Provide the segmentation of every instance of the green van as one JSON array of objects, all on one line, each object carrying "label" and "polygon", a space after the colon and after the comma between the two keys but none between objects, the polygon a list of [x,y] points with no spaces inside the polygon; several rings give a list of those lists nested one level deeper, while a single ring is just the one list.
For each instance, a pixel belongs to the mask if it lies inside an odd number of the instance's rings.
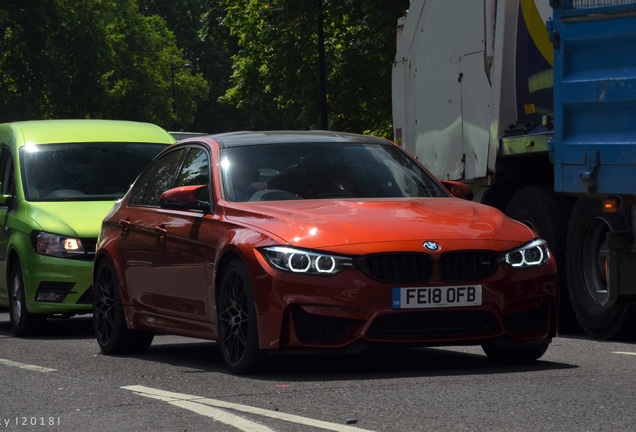
[{"label": "green van", "polygon": [[37,120],[0,124],[0,307],[8,306],[13,334],[20,337],[38,334],[49,316],[67,317],[92,312],[92,265],[97,237],[103,219],[116,201],[121,198],[142,170],[157,153],[176,140],[167,132],[154,124],[111,120]]}]

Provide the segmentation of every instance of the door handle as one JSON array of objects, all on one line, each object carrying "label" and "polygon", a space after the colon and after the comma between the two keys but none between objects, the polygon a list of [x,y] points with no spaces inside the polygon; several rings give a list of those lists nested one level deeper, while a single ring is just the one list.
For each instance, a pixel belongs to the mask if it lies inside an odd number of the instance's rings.
[{"label": "door handle", "polygon": [[161,225],[154,227],[153,231],[162,237],[166,235],[167,233],[167,231],[165,227],[165,224],[161,224]]},{"label": "door handle", "polygon": [[120,235],[122,239],[126,239],[129,233],[129,229],[131,225],[131,223],[129,219],[121,219],[118,224],[121,229],[121,233]]}]

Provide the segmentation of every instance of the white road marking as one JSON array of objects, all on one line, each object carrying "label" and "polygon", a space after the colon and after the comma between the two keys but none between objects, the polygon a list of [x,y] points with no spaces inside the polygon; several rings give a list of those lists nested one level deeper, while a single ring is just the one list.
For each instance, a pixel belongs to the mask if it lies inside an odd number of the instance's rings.
[{"label": "white road marking", "polygon": [[57,369],[46,368],[42,366],[26,364],[27,363],[20,363],[5,359],[0,359],[0,364],[7,366],[15,367],[32,371],[37,372],[55,372]]},{"label": "white road marking", "polygon": [[[234,414],[229,413],[220,409],[209,406],[196,402],[185,400],[181,398],[175,398],[172,396],[165,396],[164,393],[169,393],[160,391],[150,392],[147,390],[154,390],[144,387],[144,392],[132,391],[136,394],[147,397],[164,401],[176,406],[187,409],[201,415],[207,416],[225,424],[233,426],[245,432],[274,432],[273,430],[256,422],[250,421]],[[125,389],[131,389],[127,387],[122,387]]]},{"label": "white road marking", "polygon": [[34,371],[39,372],[53,372],[57,369],[48,368],[40,366],[22,363],[16,362],[10,360],[4,359],[0,359],[0,364],[13,367],[17,367],[22,369]]},{"label": "white road marking", "polygon": [[636,352],[628,352],[616,351],[611,353],[616,354],[629,355],[636,356]]},{"label": "white road marking", "polygon": [[[217,408],[223,408],[271,418],[282,421],[314,427],[320,429],[338,432],[372,432],[366,430],[347,425],[332,423],[264,409],[196,396],[159,390],[144,386],[127,386],[121,388],[133,391],[138,395],[161,400],[214,418],[217,420],[245,431],[268,431],[272,430],[255,422],[238,418],[256,427],[261,427],[261,429],[243,429],[232,419],[230,423],[217,416],[219,412],[224,412]],[[229,415],[235,418],[238,416],[227,413]]]}]

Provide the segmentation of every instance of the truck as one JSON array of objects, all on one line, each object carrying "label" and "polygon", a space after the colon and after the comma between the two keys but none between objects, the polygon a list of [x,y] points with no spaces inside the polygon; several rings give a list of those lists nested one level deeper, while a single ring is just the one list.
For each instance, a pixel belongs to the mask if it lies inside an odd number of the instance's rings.
[{"label": "truck", "polygon": [[469,184],[477,201],[496,207],[533,228],[549,245],[558,263],[560,292],[559,318],[561,331],[584,332],[596,339],[619,339],[636,337],[636,0],[411,0],[408,11],[398,20],[397,47],[392,72],[392,106],[395,142],[404,147],[441,179],[458,180]]}]

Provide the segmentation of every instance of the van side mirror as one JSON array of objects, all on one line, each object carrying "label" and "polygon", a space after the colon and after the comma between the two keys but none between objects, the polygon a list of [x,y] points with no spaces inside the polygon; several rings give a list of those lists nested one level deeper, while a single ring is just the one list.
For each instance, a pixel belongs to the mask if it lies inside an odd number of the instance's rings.
[{"label": "van side mirror", "polygon": [[8,207],[10,210],[13,206],[14,202],[14,197],[15,196],[11,195],[0,194],[0,207]]}]

